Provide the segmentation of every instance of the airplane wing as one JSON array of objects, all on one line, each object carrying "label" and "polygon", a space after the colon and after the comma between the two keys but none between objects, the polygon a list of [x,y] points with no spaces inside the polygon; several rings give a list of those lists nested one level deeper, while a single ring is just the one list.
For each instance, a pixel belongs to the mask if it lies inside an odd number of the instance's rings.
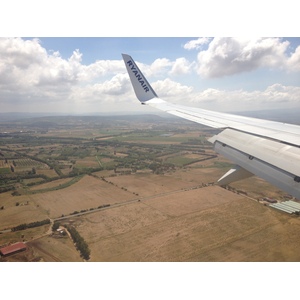
[{"label": "airplane wing", "polygon": [[300,126],[284,123],[217,112],[170,103],[159,98],[132,58],[126,54],[122,54],[126,67],[128,73],[136,96],[143,105],[149,105],[173,115],[211,127],[222,129],[222,131],[208,140],[214,145],[214,150],[234,162],[236,166],[219,179],[218,184],[223,185],[254,175],[258,176],[262,178],[297,198],[300,199]]}]

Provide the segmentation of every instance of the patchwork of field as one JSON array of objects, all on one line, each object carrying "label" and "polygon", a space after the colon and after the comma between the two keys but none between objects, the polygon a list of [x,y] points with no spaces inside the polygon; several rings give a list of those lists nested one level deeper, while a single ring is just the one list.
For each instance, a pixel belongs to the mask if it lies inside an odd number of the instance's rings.
[{"label": "patchwork of field", "polygon": [[[29,201],[28,205],[12,207],[9,215],[1,219],[1,224],[14,225],[34,219],[54,218],[66,214],[105,204],[112,204],[107,209],[72,218],[73,224],[89,246],[91,252],[90,261],[299,261],[300,231],[300,220],[263,205],[257,201],[216,186],[201,186],[201,180],[217,174],[217,169],[206,169],[204,173],[199,169],[186,169],[167,175],[142,174],[107,177],[106,181],[92,176],[85,176],[73,185],[61,190],[26,196],[18,196],[20,203]],[[82,261],[69,237],[59,239],[49,236],[32,240],[26,229],[24,232],[29,248],[27,259],[43,261]],[[26,259],[23,252],[11,258],[17,262],[19,255]],[[4,243],[4,235],[0,235],[0,243]]]},{"label": "patchwork of field", "polygon": [[[26,133],[13,133],[5,140],[0,140],[0,246],[20,241],[26,242],[28,249],[24,252],[0,259],[4,261],[83,261],[68,231],[61,234],[51,227],[59,222],[62,227],[73,226],[90,249],[90,262],[130,261],[204,261],[300,261],[300,220],[298,216],[291,216],[269,207],[260,200],[265,197],[283,200],[287,195],[257,177],[250,178],[232,184],[224,189],[214,183],[232,167],[231,162],[216,154],[205,140],[205,135],[213,135],[213,131],[200,131],[188,123],[184,124],[156,120],[136,122],[130,118],[120,121],[87,118],[85,123],[79,118],[59,118],[54,129],[38,132],[31,129]],[[14,231],[17,226],[46,220],[51,224]]]},{"label": "patchwork of field", "polygon": [[106,204],[113,204],[123,202],[136,197],[131,193],[121,188],[105,182],[103,180],[89,176],[85,176],[78,182],[67,188],[46,192],[21,196],[17,197],[17,201],[22,205],[15,206],[15,198],[6,192],[7,200],[2,202],[6,204],[6,212],[1,214],[1,229],[18,225],[22,223],[26,223],[31,217],[34,220],[44,218],[42,217],[56,218],[66,214],[70,214],[74,212],[97,207]]}]

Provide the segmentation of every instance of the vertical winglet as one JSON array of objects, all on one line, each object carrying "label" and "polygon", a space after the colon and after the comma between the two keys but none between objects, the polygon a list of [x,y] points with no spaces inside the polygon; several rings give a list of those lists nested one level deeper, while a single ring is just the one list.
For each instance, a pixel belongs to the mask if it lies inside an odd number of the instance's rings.
[{"label": "vertical winglet", "polygon": [[126,67],[128,73],[133,87],[136,95],[139,101],[143,103],[153,98],[158,97],[155,92],[134,61],[130,56],[126,54],[122,54],[123,59],[125,63]]}]

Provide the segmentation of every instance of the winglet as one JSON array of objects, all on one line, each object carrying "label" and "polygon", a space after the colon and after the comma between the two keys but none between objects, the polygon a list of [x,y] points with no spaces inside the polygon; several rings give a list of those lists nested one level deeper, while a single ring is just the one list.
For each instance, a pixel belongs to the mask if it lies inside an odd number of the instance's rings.
[{"label": "winglet", "polygon": [[123,59],[133,87],[136,95],[139,101],[143,103],[153,98],[158,97],[153,89],[134,61],[131,56],[130,56],[126,54],[122,54]]},{"label": "winglet", "polygon": [[254,175],[248,171],[237,165],[238,166],[236,166],[230,170],[218,180],[217,184],[221,186],[223,185],[227,185],[232,182],[238,181],[252,176]]}]

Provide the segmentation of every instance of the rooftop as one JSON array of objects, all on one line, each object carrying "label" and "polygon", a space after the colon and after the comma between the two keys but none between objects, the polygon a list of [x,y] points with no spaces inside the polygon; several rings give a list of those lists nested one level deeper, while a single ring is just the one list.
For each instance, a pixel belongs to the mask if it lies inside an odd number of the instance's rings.
[{"label": "rooftop", "polygon": [[16,252],[25,250],[27,249],[26,245],[22,242],[18,242],[14,244],[11,244],[11,245],[1,248],[0,249],[0,254],[4,256],[7,255],[12,254]]}]

